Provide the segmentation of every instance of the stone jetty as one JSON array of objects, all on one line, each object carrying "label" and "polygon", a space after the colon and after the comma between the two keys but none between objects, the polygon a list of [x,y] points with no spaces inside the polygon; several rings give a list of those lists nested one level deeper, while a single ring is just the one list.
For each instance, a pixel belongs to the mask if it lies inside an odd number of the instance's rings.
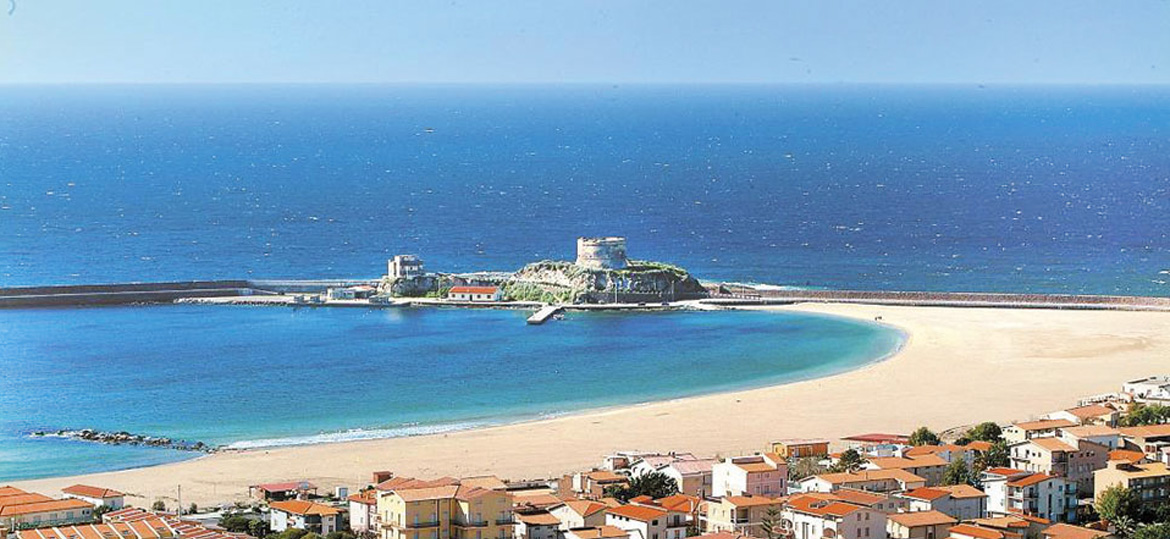
[{"label": "stone jetty", "polygon": [[37,431],[30,433],[31,437],[37,438],[48,437],[63,438],[110,445],[126,445],[145,446],[184,451],[212,453],[220,449],[216,446],[212,446],[200,441],[194,442],[163,437],[156,437],[122,431],[110,432],[90,429],[74,430]]}]

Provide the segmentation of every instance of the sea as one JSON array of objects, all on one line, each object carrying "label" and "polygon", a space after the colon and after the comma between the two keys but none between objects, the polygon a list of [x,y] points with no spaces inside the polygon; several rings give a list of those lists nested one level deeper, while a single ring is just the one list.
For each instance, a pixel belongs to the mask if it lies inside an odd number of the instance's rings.
[{"label": "sea", "polygon": [[[832,289],[1025,292],[1170,296],[1170,87],[1150,86],[518,86],[111,85],[0,87],[0,286],[237,278],[360,278],[380,276],[394,253],[418,254],[433,271],[513,270],[538,259],[572,259],[577,236],[625,235],[631,257],[672,262],[707,280]],[[806,379],[860,367],[896,352],[904,337],[894,329],[866,322],[797,314],[745,313],[574,314],[537,328],[525,326],[522,312],[436,309],[292,309],[177,305],[0,311],[0,481],[128,468],[191,458],[193,453],[28,437],[36,430],[99,428],[248,448],[431,433]]]}]

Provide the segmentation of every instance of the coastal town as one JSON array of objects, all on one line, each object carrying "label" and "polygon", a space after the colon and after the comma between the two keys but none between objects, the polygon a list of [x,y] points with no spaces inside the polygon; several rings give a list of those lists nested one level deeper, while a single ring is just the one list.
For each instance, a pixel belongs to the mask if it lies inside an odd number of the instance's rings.
[{"label": "coastal town", "polygon": [[311,539],[317,537],[387,539],[772,539],[1093,539],[1111,537],[1164,537],[1170,498],[1170,375],[1126,381],[1116,392],[1086,396],[1069,408],[1050,411],[1033,420],[1003,424],[985,422],[935,433],[924,427],[909,433],[868,432],[837,439],[777,439],[753,452],[728,455],[695,455],[682,447],[645,451],[625,450],[599,456],[596,466],[546,478],[460,477],[408,477],[373,469],[365,484],[333,485],[324,490],[306,479],[279,478],[224,497],[235,501],[215,506],[183,505],[180,484],[175,498],[151,499],[99,485],[71,485],[56,493],[29,492],[10,486],[0,487],[0,533],[14,539]]}]

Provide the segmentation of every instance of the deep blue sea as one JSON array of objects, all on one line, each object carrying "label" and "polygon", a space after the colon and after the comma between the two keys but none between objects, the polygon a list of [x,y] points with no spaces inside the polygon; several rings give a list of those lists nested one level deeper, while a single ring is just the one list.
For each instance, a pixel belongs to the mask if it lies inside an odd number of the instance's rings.
[{"label": "deep blue sea", "polygon": [[[578,235],[625,235],[631,256],[673,262],[706,279],[834,288],[1170,295],[1170,87],[624,86],[515,87],[401,86],[0,87],[0,286],[210,278],[375,277],[393,253],[416,253],[438,271],[511,270],[536,259],[570,259]],[[877,326],[815,317],[745,313],[682,313],[655,315],[579,315],[539,328],[527,328],[515,312],[316,310],[170,306],[0,312],[0,480],[145,465],[190,456],[173,452],[22,438],[31,429],[98,427],[245,446],[418,433],[799,379],[855,367],[890,352],[900,336]]]}]

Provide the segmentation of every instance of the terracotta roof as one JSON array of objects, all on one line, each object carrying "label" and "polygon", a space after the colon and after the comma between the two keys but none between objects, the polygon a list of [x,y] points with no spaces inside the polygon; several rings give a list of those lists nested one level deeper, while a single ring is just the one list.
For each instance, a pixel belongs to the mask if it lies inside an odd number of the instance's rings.
[{"label": "terracotta roof", "polygon": [[840,488],[832,494],[839,499],[851,503],[868,506],[888,500],[888,496],[883,495],[861,490],[846,488]]},{"label": "terracotta roof", "polygon": [[516,518],[527,525],[534,526],[556,526],[560,524],[560,520],[548,512],[540,512],[530,514],[516,513]]},{"label": "terracotta roof", "polygon": [[951,495],[949,491],[926,487],[921,487],[901,494],[900,496],[931,501]]},{"label": "terracotta roof", "polygon": [[931,526],[951,524],[957,524],[958,520],[946,514],[936,510],[921,511],[902,513],[895,513],[887,515],[887,519],[903,526],[910,527]]},{"label": "terracotta roof", "polygon": [[711,473],[713,464],[717,463],[717,459],[699,459],[695,460],[687,460],[675,461],[667,466],[673,468],[681,474],[685,476],[699,474],[706,474]]},{"label": "terracotta roof", "polygon": [[1014,423],[1013,425],[1016,427],[1026,431],[1039,430],[1044,430],[1058,428],[1076,426],[1074,422],[1062,419],[1048,420],[1042,420]]},{"label": "terracotta roof", "polygon": [[110,489],[78,484],[62,489],[63,493],[92,498],[102,499],[120,497],[125,495],[118,491]]},{"label": "terracotta roof", "polygon": [[1170,471],[1164,463],[1158,462],[1151,463],[1125,464],[1116,467],[1118,470],[1125,474],[1127,478],[1135,478],[1160,477],[1170,475]]},{"label": "terracotta roof", "polygon": [[322,516],[339,515],[341,511],[333,507],[327,505],[301,500],[288,500],[286,501],[273,502],[269,504],[270,508],[293,514],[304,515],[318,515]]},{"label": "terracotta roof", "polygon": [[1030,527],[1030,523],[1017,515],[1011,516],[992,517],[971,519],[971,522],[981,526],[1002,529],[1020,528],[1025,529]]},{"label": "terracotta roof", "polygon": [[943,486],[936,486],[935,489],[948,491],[953,499],[963,499],[980,498],[989,497],[986,493],[979,489],[967,484],[959,484],[961,485]]},{"label": "terracotta roof", "polygon": [[615,526],[603,525],[603,526],[592,528],[582,528],[572,529],[566,533],[571,533],[581,539],[608,539],[624,537],[628,537],[630,533]]},{"label": "terracotta roof", "polygon": [[11,505],[5,505],[0,508],[0,517],[11,517],[15,516],[58,511],[76,509],[93,509],[94,506],[79,499],[72,498],[68,499],[58,500],[49,499],[45,501],[40,501]]},{"label": "terracotta roof", "polygon": [[347,497],[348,501],[369,505],[376,505],[377,500],[376,489],[367,489],[351,495]]},{"label": "terracotta roof", "polygon": [[960,524],[950,528],[951,535],[958,534],[979,538],[977,539],[1004,539],[1004,534],[997,531],[967,524]]},{"label": "terracotta roof", "polygon": [[774,505],[784,502],[784,498],[773,498],[765,496],[728,496],[723,499],[728,503],[737,507],[763,506]]},{"label": "terracotta roof", "polygon": [[1096,530],[1064,523],[1057,523],[1045,529],[1040,533],[1047,539],[1095,539],[1111,535],[1106,531]]},{"label": "terracotta roof", "polygon": [[601,483],[608,482],[621,482],[628,481],[628,478],[610,471],[604,470],[594,470],[586,474],[590,480]]},{"label": "terracotta roof", "polygon": [[130,525],[123,523],[88,524],[35,529],[21,531],[18,535],[20,539],[62,539],[67,538],[100,539],[112,538],[127,539],[158,539],[178,536],[179,532],[166,521],[158,516],[150,519],[141,521],[142,525]]},{"label": "terracotta roof", "polygon": [[430,480],[422,480],[406,477],[394,477],[376,485],[376,489],[384,491],[391,491],[401,489],[412,489],[455,485],[459,484],[459,480],[455,478],[446,476]]},{"label": "terracotta roof", "polygon": [[498,291],[498,287],[492,286],[454,286],[449,289],[449,294],[494,294]]},{"label": "terracotta roof", "polygon": [[993,467],[984,471],[986,473],[1008,477],[1013,477],[1013,476],[1029,474],[1031,472],[1005,467]]},{"label": "terracotta roof", "polygon": [[661,509],[646,506],[632,505],[626,505],[618,507],[607,509],[608,514],[620,516],[635,520],[644,522],[665,517],[668,513]]},{"label": "terracotta roof", "polygon": [[990,450],[993,446],[992,442],[978,441],[972,441],[965,446],[968,449],[983,452]]},{"label": "terracotta roof", "polygon": [[653,502],[653,497],[646,495],[640,495],[630,499],[628,503],[639,504],[644,504],[648,502]]},{"label": "terracotta roof", "polygon": [[1132,427],[1123,427],[1118,429],[1123,436],[1130,437],[1148,438],[1157,437],[1163,437],[1170,436],[1170,424],[1161,424],[1157,425],[1152,425]]},{"label": "terracotta roof", "polygon": [[1046,437],[1044,438],[1031,438],[1028,442],[1050,451],[1059,452],[1074,452],[1078,449],[1054,437]]},{"label": "terracotta roof", "polygon": [[948,462],[937,454],[929,453],[911,458],[891,457],[878,457],[870,458],[869,462],[880,469],[900,469],[920,467],[943,466],[947,466]]},{"label": "terracotta roof", "polygon": [[1063,410],[1081,419],[1087,419],[1104,415],[1110,415],[1116,412],[1113,409],[1099,404],[1092,404]]},{"label": "terracotta roof", "polygon": [[1145,454],[1140,451],[1118,449],[1109,452],[1108,460],[1115,461],[1123,461],[1136,464],[1145,458]]},{"label": "terracotta roof", "polygon": [[1061,431],[1075,437],[1091,437],[1104,436],[1119,435],[1120,431],[1115,428],[1102,425],[1084,425],[1072,427],[1062,428]]},{"label": "terracotta roof", "polygon": [[0,511],[5,507],[40,502],[51,501],[54,499],[39,493],[23,493],[0,497]]},{"label": "terracotta roof", "polygon": [[407,502],[424,500],[448,498],[453,498],[459,490],[459,485],[447,485],[441,486],[415,488],[400,488],[393,491],[395,495],[400,497]]},{"label": "terracotta roof", "polygon": [[458,480],[460,485],[468,487],[477,487],[492,490],[502,490],[507,488],[507,484],[499,478],[493,475],[478,476],[465,477]]},{"label": "terracotta roof", "polygon": [[0,487],[0,496],[6,496],[18,494],[26,494],[26,492],[22,490],[15,487],[9,486]]},{"label": "terracotta roof", "polygon": [[1017,487],[1024,487],[1034,485],[1055,478],[1055,476],[1041,473],[1037,473],[1018,479],[1007,482],[1008,486]]},{"label": "terracotta roof", "polygon": [[654,500],[656,504],[668,510],[687,513],[695,512],[701,502],[700,498],[694,496],[690,496],[682,494],[678,494]]},{"label": "terracotta roof", "polygon": [[564,502],[565,505],[572,510],[583,517],[592,515],[605,510],[608,507],[604,504],[596,502],[584,500],[572,500]]},{"label": "terracotta roof", "polygon": [[834,500],[827,500],[819,496],[802,494],[796,495],[789,499],[786,504],[789,508],[796,511],[819,516],[840,517],[850,514],[864,508],[861,506]]}]

